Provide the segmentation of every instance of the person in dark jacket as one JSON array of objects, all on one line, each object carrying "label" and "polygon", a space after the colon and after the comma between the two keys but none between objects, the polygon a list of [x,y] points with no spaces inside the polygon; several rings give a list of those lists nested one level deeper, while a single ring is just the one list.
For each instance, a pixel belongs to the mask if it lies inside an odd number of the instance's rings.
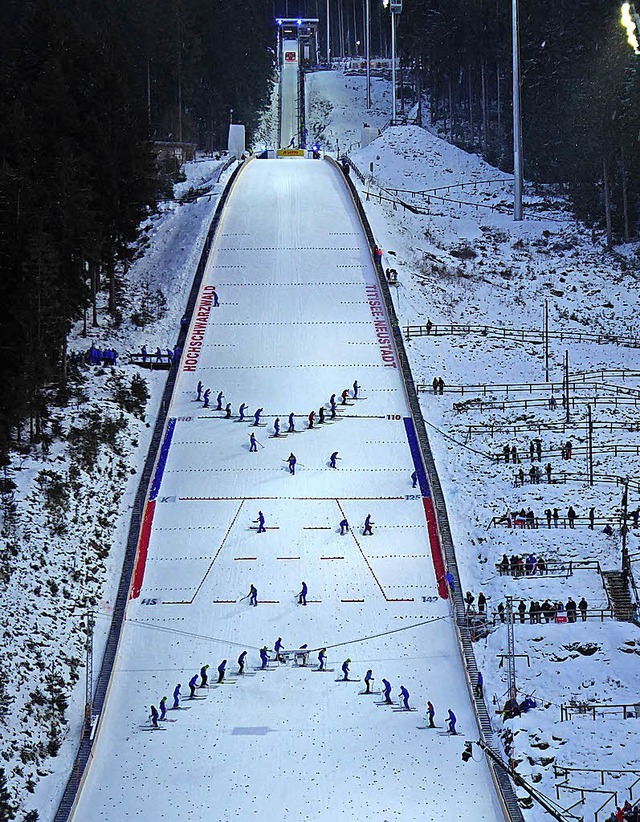
[{"label": "person in dark jacket", "polygon": [[521,599],[518,605],[518,610],[520,622],[522,625],[525,621],[526,607],[524,600]]},{"label": "person in dark jacket", "polygon": [[217,683],[220,684],[224,681],[226,670],[227,661],[225,658],[218,667],[218,678]]},{"label": "person in dark jacket", "polygon": [[373,682],[374,678],[372,674],[372,669],[368,669],[365,676],[364,680],[365,684],[365,693],[367,694],[371,693],[370,686],[371,688],[371,682]]},{"label": "person in dark jacket", "polygon": [[580,610],[581,616],[582,621],[586,621],[587,617],[588,605],[584,597],[582,597],[578,604],[578,609]]},{"label": "person in dark jacket", "polygon": [[575,602],[572,597],[569,597],[567,601],[565,606],[567,615],[567,619],[569,623],[575,623],[577,618],[577,606]]},{"label": "person in dark jacket", "polygon": [[306,582],[302,582],[301,590],[298,596],[298,604],[306,606],[307,602],[306,599],[308,590]]}]

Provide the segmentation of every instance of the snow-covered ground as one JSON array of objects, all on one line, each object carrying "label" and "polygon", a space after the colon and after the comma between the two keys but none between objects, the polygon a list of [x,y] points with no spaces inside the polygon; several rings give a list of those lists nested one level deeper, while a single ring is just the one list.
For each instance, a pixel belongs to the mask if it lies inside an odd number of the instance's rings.
[{"label": "snow-covered ground", "polygon": [[[128,512],[137,479],[133,474],[143,462],[165,372],[144,372],[151,395],[144,422],[125,411],[127,429],[118,436],[116,448],[102,448],[98,468],[68,486],[47,475],[36,485],[35,478],[41,470],[56,471],[67,481],[72,463],[67,447],[55,440],[45,454],[32,453],[13,464],[10,475],[16,484],[14,522],[4,514],[3,541],[17,548],[6,552],[15,570],[1,597],[3,627],[2,670],[9,675],[0,694],[3,765],[12,791],[23,811],[37,807],[41,819],[51,819],[78,740],[84,697],[84,616],[89,605],[97,611],[97,660],[106,627],[128,522]],[[371,196],[381,191],[373,181],[365,205],[377,239],[384,251],[384,265],[399,270],[399,288],[395,291],[396,307],[402,322],[478,322],[522,328],[541,328],[544,299],[549,300],[551,329],[569,328],[615,330],[630,334],[637,332],[638,264],[635,247],[628,246],[615,255],[605,253],[598,238],[592,246],[590,229],[571,219],[558,198],[527,196],[525,222],[515,225],[508,214],[510,186],[495,182],[435,193],[446,200],[430,199],[428,215],[416,215]],[[487,528],[491,517],[513,507],[533,507],[540,516],[546,507],[559,507],[563,514],[571,502],[582,517],[592,504],[598,516],[612,518],[620,501],[620,491],[609,486],[574,484],[513,487],[514,467],[493,463],[478,453],[497,452],[507,441],[526,453],[530,433],[475,436],[466,442],[466,426],[471,422],[527,421],[559,419],[546,409],[454,413],[451,405],[462,397],[446,393],[443,397],[424,395],[422,406],[448,502],[450,518],[464,587],[476,593],[483,589],[493,609],[505,594],[532,599],[578,597],[585,595],[591,605],[603,604],[606,599],[597,573],[579,570],[568,580],[554,578],[514,580],[495,576],[494,565],[502,554],[533,549],[547,557],[597,559],[605,569],[619,566],[619,538],[606,539],[600,530],[511,531]],[[381,809],[387,779],[390,783],[394,802],[405,768],[413,781],[421,760],[411,761],[414,750],[411,733],[425,749],[424,731],[414,731],[411,717],[391,715],[377,707],[373,718],[363,716],[365,697],[356,696],[357,682],[336,693],[333,681],[315,686],[309,670],[296,670],[290,665],[226,688],[222,687],[184,714],[197,724],[188,743],[194,770],[201,770],[210,750],[201,748],[197,734],[205,723],[205,709],[223,704],[218,731],[224,729],[238,702],[237,689],[246,694],[242,710],[251,714],[234,721],[233,727],[253,727],[257,735],[230,734],[224,743],[216,738],[213,755],[221,762],[220,750],[241,742],[236,755],[228,751],[220,782],[210,779],[212,794],[224,777],[241,786],[249,786],[246,776],[255,745],[260,746],[258,715],[274,711],[273,724],[278,724],[289,747],[308,745],[302,765],[295,765],[294,776],[315,763],[317,772],[329,771],[337,782],[336,768],[345,784],[341,794],[357,795],[366,778],[370,778],[373,808]],[[585,715],[560,724],[558,704],[573,698],[614,703],[633,702],[637,699],[639,672],[637,627],[627,624],[590,622],[576,625],[516,625],[516,652],[529,654],[530,668],[524,659],[518,661],[518,683],[523,692],[534,691],[540,707],[523,718],[507,723],[515,733],[513,754],[523,775],[536,779],[548,795],[554,794],[552,765],[601,768],[628,768],[638,762],[638,744],[634,735],[635,720],[609,716],[594,721]],[[382,128],[388,117],[389,101],[388,85],[380,80],[373,80],[374,110],[364,110],[364,79],[325,72],[306,78],[311,107],[309,126],[310,138],[320,136],[332,151],[352,147],[351,158],[365,174],[373,162],[375,180],[387,189],[421,190],[472,182],[502,179],[509,176],[435,138],[430,132],[412,127],[388,129],[366,149],[357,149],[362,123]],[[215,205],[215,198],[182,205],[169,205],[145,227],[144,255],[138,259],[127,276],[129,302],[121,325],[114,326],[101,319],[101,328],[90,329],[90,340],[77,337],[71,348],[85,349],[92,339],[99,346],[113,345],[121,351],[173,345],[202,242]],[[447,386],[481,382],[544,381],[544,362],[540,345],[522,346],[471,336],[412,339],[408,346],[416,381],[430,383],[434,375],[443,375]],[[447,676],[459,676],[452,635],[445,622],[394,635],[383,644],[378,640],[363,644],[359,653],[329,651],[331,663],[351,655],[353,669],[360,673],[368,662],[386,667],[386,659],[398,674],[406,674],[405,683],[421,708],[424,695],[438,688],[438,678],[414,679],[434,664],[432,652],[445,653]],[[287,647],[306,642],[311,643],[311,618],[292,602],[302,577],[295,561],[277,561],[279,567],[294,566],[277,582],[278,596],[286,594],[295,613],[284,615],[263,628],[246,611],[240,615],[250,640],[255,630],[255,648],[281,634]],[[57,409],[54,420],[64,433],[90,410],[108,419],[119,417],[120,409],[109,410],[116,394],[111,370],[96,368],[83,371],[86,381],[74,398],[73,412]],[[167,633],[168,647],[182,648],[185,672],[182,682],[204,662],[218,663],[217,655],[205,656],[212,635],[228,642],[233,604],[215,606],[230,609],[223,621],[211,602],[208,618],[222,627],[222,637],[209,621],[198,631],[183,623],[182,635]],[[157,672],[159,651],[149,665],[136,663],[132,668],[154,668],[128,672],[127,677],[138,677],[130,702],[132,732],[144,715],[142,700],[159,699],[175,671]],[[610,346],[571,345],[571,370],[621,367],[638,368],[638,352]],[[54,654],[60,682],[53,685],[71,699],[65,728],[58,727],[64,738],[57,758],[46,758],[50,716],[48,673]],[[475,647],[484,674],[487,694],[501,699],[507,685],[495,655],[507,649],[505,633],[499,629]],[[314,379],[324,379],[320,362],[348,365],[344,388],[357,376],[364,387],[370,386],[369,378],[354,372],[356,360],[343,358],[343,351],[332,350],[333,336],[320,335],[321,327],[311,326],[317,330],[311,347],[315,357]],[[166,755],[164,769],[152,756],[145,759],[158,778],[149,795],[166,800],[167,790],[156,786],[167,782],[172,756],[185,756],[168,745],[174,723],[165,734],[136,734],[135,745],[154,746]],[[457,752],[444,737],[436,739],[437,750],[424,752],[435,766],[443,770],[441,754],[454,756],[453,791],[458,782],[465,785],[459,801],[464,804],[466,787],[479,777],[478,765],[459,765]],[[551,461],[556,472],[561,469],[559,443],[570,437],[576,446],[583,445],[584,414],[581,408],[572,414],[573,431],[543,435],[544,448],[554,450],[542,459]],[[314,775],[314,781],[299,784],[300,793],[306,790],[310,808],[324,807],[326,815],[350,815],[351,806],[337,807],[332,796]],[[596,453],[596,470],[637,477],[640,471],[637,457],[627,454],[620,456]],[[180,188],[213,187],[219,164],[208,162],[187,165],[188,182]],[[167,306],[158,312],[158,319],[139,330],[128,318],[143,305],[155,302],[149,297],[160,287]],[[281,789],[296,782],[282,777],[266,789],[261,814],[280,819]],[[371,740],[371,728],[379,734],[372,750],[386,745],[394,754],[383,769],[358,735],[365,717],[374,722],[365,738]],[[296,693],[298,710],[315,707],[318,716],[297,727],[288,710],[290,699],[272,699],[279,688]],[[338,591],[354,588],[347,573],[331,586],[332,575],[326,569],[312,584],[310,599],[315,598],[315,585],[326,585],[327,597],[337,598]],[[233,588],[233,599],[248,593],[247,581],[258,583],[239,568],[226,571],[225,589]],[[57,532],[61,525],[59,513],[47,515],[46,500],[62,492],[73,502],[68,507],[66,531]],[[268,402],[262,396],[276,397],[282,385],[281,372],[256,395],[247,382],[243,384],[244,401]],[[598,405],[594,410],[594,421],[636,420],[634,407],[613,409]],[[638,445],[637,433],[596,431],[596,446],[619,442]],[[394,626],[422,621],[417,602],[406,608],[407,617],[385,611],[380,617]],[[404,816],[390,806],[389,814],[370,814],[372,818],[425,818],[424,807],[409,810],[410,797],[403,797]],[[313,516],[321,526],[335,527],[335,516],[321,503],[306,510],[303,517]],[[335,631],[353,639],[349,626],[337,626],[329,613],[320,618],[318,631],[328,638]],[[551,378],[559,379],[566,344],[551,341]],[[395,444],[401,472],[384,474],[385,485],[406,478],[406,445]],[[342,752],[343,746],[363,759],[371,772],[357,778],[349,760]],[[266,700],[253,704],[258,677],[274,679]],[[290,357],[289,347],[279,327],[272,327],[267,339]],[[569,780],[575,785],[599,787],[599,776],[584,773]],[[621,798],[633,777],[605,778],[605,787],[619,788]],[[321,471],[312,462],[293,479],[283,472],[276,484],[289,480],[306,482],[305,473]],[[307,212],[297,211],[300,221],[316,222],[316,206],[305,201]],[[121,784],[139,791],[142,777],[137,769]],[[136,370],[124,363],[114,373],[128,384]],[[462,712],[461,729],[475,737],[468,707]],[[317,545],[316,537],[324,532],[305,532],[301,547]],[[587,796],[588,804],[578,812],[586,814],[606,798]],[[192,503],[196,522],[209,511],[209,505]],[[417,797],[430,794],[429,776],[425,771]],[[158,647],[159,625],[155,630],[148,629],[150,650]],[[398,197],[420,206],[427,205],[424,198],[400,193]],[[230,354],[228,335],[217,343],[220,356]],[[222,386],[236,406],[237,382]],[[376,506],[373,519],[381,526],[388,516]],[[584,472],[584,456],[573,460],[572,470]],[[354,307],[334,305],[331,319]],[[322,604],[307,605],[316,623]],[[535,820],[544,817],[538,809],[525,812],[528,819]],[[564,793],[560,797],[566,806],[575,801],[575,795]],[[630,551],[637,551],[637,533],[630,533]],[[191,425],[223,425],[223,421],[193,421]],[[417,639],[430,650],[416,654],[414,644]],[[239,482],[236,473],[224,472],[225,481]],[[338,434],[352,420],[342,420],[334,426]],[[147,581],[154,583],[154,561],[150,562]],[[294,439],[324,436],[324,432],[309,432]],[[251,230],[266,219],[262,211],[251,225]],[[285,414],[299,406],[290,404],[275,411]],[[276,375],[275,369],[261,369],[262,378]],[[343,454],[354,447],[350,441],[338,447]],[[260,558],[263,563],[273,563],[273,551]],[[437,818],[441,818],[447,800],[440,800]],[[316,400],[310,397],[303,410],[307,414]],[[310,620],[309,630],[300,630],[301,619]],[[174,781],[191,779],[188,769]],[[278,742],[267,753],[277,753],[283,743]],[[307,310],[308,306],[297,303],[293,312]],[[630,493],[629,508],[636,508],[638,503]],[[223,440],[222,456],[233,443]],[[402,656],[407,650],[418,658],[408,660]],[[210,533],[219,537],[217,521]],[[442,606],[428,604],[430,614]],[[267,755],[265,767],[276,768]],[[124,727],[124,716],[112,733]],[[319,702],[324,695],[331,694],[331,701]],[[625,385],[637,386],[638,382],[626,379]],[[259,287],[253,298],[263,300]],[[355,560],[325,561],[327,565]],[[127,818],[112,812],[110,819]],[[407,586],[404,569],[400,585]],[[495,207],[506,207],[505,213],[496,212]],[[87,416],[83,425],[95,425]],[[231,469],[236,452],[226,465]],[[234,560],[237,567],[249,560]],[[289,453],[288,441],[281,458]],[[394,693],[399,682],[393,677]],[[139,599],[134,606],[143,611]],[[69,685],[78,679],[72,692]],[[272,124],[264,132],[273,132]]]},{"label": "snow-covered ground", "polygon": [[[201,812],[220,821],[237,813],[281,819],[344,817],[359,813],[378,819],[436,817],[454,778],[460,786],[447,803],[450,819],[499,819],[486,765],[465,766],[460,759],[461,742],[444,734],[444,715],[451,706],[465,732],[472,732],[474,721],[445,600],[438,599],[421,496],[411,492],[413,466],[406,430],[407,407],[383,320],[370,252],[340,174],[325,161],[253,161],[242,171],[224,214],[201,290],[200,307],[216,285],[221,307],[210,309],[196,364],[186,350],[163,447],[166,454],[140,597],[131,601],[112,689],[76,819],[112,820],[114,811],[142,820],[182,818],[192,811],[195,795]],[[221,660],[228,659],[228,675],[223,685],[197,691],[200,700],[184,699],[158,733],[145,730],[148,708],[180,683],[185,697],[189,679],[208,663],[213,682]],[[313,648],[307,667],[274,664],[258,672],[260,647],[271,649],[279,635],[286,649]],[[232,404],[232,419],[195,401],[197,380]],[[322,406],[328,418],[330,394],[338,395],[338,416],[308,429],[308,414]],[[422,731],[425,700],[436,704],[439,730]],[[408,688],[416,713],[397,711],[400,686]],[[181,773],[169,791],[156,792],[158,773]],[[390,679],[395,706],[379,705],[382,677]],[[339,395],[357,379],[361,386],[358,399],[342,406]],[[294,412],[296,432],[273,438],[275,417],[286,432],[289,413]],[[361,694],[366,669],[372,668],[377,694]],[[326,646],[330,670],[318,676],[316,656]],[[236,657],[246,648],[248,673],[237,677]],[[302,579],[310,586],[307,607],[296,604]],[[362,536],[362,523],[369,512],[375,521],[373,536]],[[251,425],[254,409],[264,407],[264,428]],[[258,590],[258,607],[250,607],[246,597],[252,583]],[[267,533],[256,533],[258,510],[265,512]],[[341,664],[349,657],[351,681],[342,682]],[[243,424],[237,416],[241,401],[251,412]],[[291,476],[286,460],[292,451],[299,462]],[[249,452],[249,433],[257,433],[258,451]],[[345,516],[352,528],[341,537],[339,523]],[[334,450],[341,460],[335,470],[327,465]],[[187,339],[200,336],[195,319]]]}]

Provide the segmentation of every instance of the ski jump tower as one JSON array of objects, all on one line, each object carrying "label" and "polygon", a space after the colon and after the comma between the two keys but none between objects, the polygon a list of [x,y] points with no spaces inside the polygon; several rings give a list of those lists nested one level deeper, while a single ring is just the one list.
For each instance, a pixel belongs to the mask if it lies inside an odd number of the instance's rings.
[{"label": "ski jump tower", "polygon": [[319,22],[317,18],[277,18],[279,81],[279,111],[278,148],[294,150],[305,149],[306,139],[304,89],[304,74],[301,67],[313,65],[317,62],[317,27]]}]

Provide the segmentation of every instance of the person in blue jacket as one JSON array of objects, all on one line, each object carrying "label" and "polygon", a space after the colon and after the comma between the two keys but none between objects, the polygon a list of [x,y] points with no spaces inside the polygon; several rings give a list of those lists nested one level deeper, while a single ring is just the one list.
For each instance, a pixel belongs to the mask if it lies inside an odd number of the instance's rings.
[{"label": "person in blue jacket", "polygon": [[237,662],[239,667],[238,674],[243,675],[244,673],[245,661],[247,654],[246,650],[239,655]]},{"label": "person in blue jacket", "polygon": [[260,650],[261,668],[262,670],[266,669],[269,659],[267,650],[266,646],[262,646],[264,647]]},{"label": "person in blue jacket", "polygon": [[342,518],[344,519],[340,522],[340,534],[343,535],[348,531],[349,526],[348,522],[346,518]]},{"label": "person in blue jacket", "polygon": [[454,713],[451,709],[448,709],[448,716],[447,720],[448,726],[448,732],[453,735],[458,735],[455,727],[457,719]]},{"label": "person in blue jacket", "polygon": [[370,686],[371,688],[371,682],[373,682],[374,678],[372,674],[372,669],[368,669],[365,676],[364,680],[365,684],[365,693],[367,694],[371,693]]},{"label": "person in blue jacket", "polygon": [[279,418],[276,418],[274,422],[274,436],[277,437],[279,436],[280,428],[280,422]]},{"label": "person in blue jacket", "polygon": [[292,411],[289,415],[288,420],[288,432],[294,432],[295,430],[294,418],[294,414]]},{"label": "person in blue jacket", "polygon": [[250,586],[250,591],[248,596],[249,598],[249,605],[253,606],[257,606],[257,590],[252,583]]},{"label": "person in blue jacket", "polygon": [[203,388],[204,388],[203,384],[201,380],[199,380],[197,384],[197,396],[196,400],[201,402]]},{"label": "person in blue jacket", "polygon": [[360,387],[356,379],[353,384],[353,396],[355,400],[356,398]]},{"label": "person in blue jacket", "polygon": [[411,476],[412,483],[412,487],[416,489],[418,478],[417,471],[416,473],[415,469]]},{"label": "person in blue jacket", "polygon": [[257,452],[257,441],[254,432],[251,432],[249,436],[250,436],[250,445],[249,452]]},{"label": "person in blue jacket", "polygon": [[160,708],[160,720],[165,720],[166,716],[167,707],[166,706],[167,700],[167,696],[163,696],[161,699],[159,704]]},{"label": "person in blue jacket", "polygon": [[197,682],[198,676],[196,673],[189,681],[190,694],[189,698],[191,699],[195,698],[195,691],[197,686]]},{"label": "person in blue jacket", "polygon": [[318,653],[318,657],[319,666],[318,670],[322,671],[325,670],[326,656],[326,648],[322,648]]},{"label": "person in blue jacket", "polygon": [[343,663],[341,667],[341,669],[343,673],[343,681],[347,681],[349,678],[349,665],[351,661],[348,657]]},{"label": "person in blue jacket", "polygon": [[258,522],[258,527],[257,532],[259,533],[263,533],[266,531],[265,526],[265,518],[262,512],[260,511],[259,510],[257,522]]},{"label": "person in blue jacket", "polygon": [[479,670],[477,677],[475,688],[475,693],[476,697],[482,697],[483,693],[483,677],[481,672]]},{"label": "person in blue jacket", "polygon": [[292,475],[295,474],[295,466],[297,461],[295,455],[291,452],[287,460],[288,461],[289,471]]},{"label": "person in blue jacket", "polygon": [[331,415],[331,419],[335,419],[336,415],[336,405],[335,394],[336,393],[332,394],[329,401],[330,405]]},{"label": "person in blue jacket", "polygon": [[209,405],[209,400],[211,392],[211,389],[207,388],[204,393],[203,398],[203,407],[208,409]]},{"label": "person in blue jacket", "polygon": [[225,658],[218,667],[218,678],[217,683],[219,684],[223,682],[225,676],[227,661]]},{"label": "person in blue jacket", "polygon": [[232,415],[232,406],[230,402],[226,404],[225,409],[225,419],[230,419]]},{"label": "person in blue jacket", "polygon": [[371,515],[369,513],[365,520],[363,532],[363,535],[372,535],[372,525],[374,524],[371,519]]},{"label": "person in blue jacket", "polygon": [[244,413],[246,408],[246,404],[242,403],[239,408],[239,417],[240,421],[244,421]]},{"label": "person in blue jacket", "polygon": [[177,709],[179,706],[179,702],[181,690],[181,685],[179,682],[174,689],[173,694],[173,709]]},{"label": "person in blue jacket", "polygon": [[262,406],[255,411],[254,416],[254,420],[253,424],[254,426],[258,426],[260,422],[260,417],[263,411],[263,410]]},{"label": "person in blue jacket", "polygon": [[224,395],[222,391],[220,391],[217,396],[217,401],[216,410],[222,410],[222,401],[224,397]]},{"label": "person in blue jacket", "polygon": [[409,710],[409,705],[408,701],[410,696],[408,691],[405,686],[401,686],[399,696],[403,702],[403,706],[405,710]]},{"label": "person in blue jacket", "polygon": [[301,590],[298,596],[298,604],[306,606],[307,603],[306,600],[308,590],[306,582],[302,582]]},{"label": "person in blue jacket", "polygon": [[391,685],[388,680],[383,678],[382,680],[383,686],[383,693],[385,700],[386,704],[392,704],[392,700],[390,695],[391,693]]},{"label": "person in blue jacket", "polygon": [[329,466],[334,469],[337,468],[336,462],[338,458],[338,451],[334,452],[330,455],[330,459]]},{"label": "person in blue jacket", "polygon": [[274,651],[276,655],[276,660],[280,663],[285,663],[285,659],[281,656],[282,644],[282,638],[278,637],[274,645]]}]

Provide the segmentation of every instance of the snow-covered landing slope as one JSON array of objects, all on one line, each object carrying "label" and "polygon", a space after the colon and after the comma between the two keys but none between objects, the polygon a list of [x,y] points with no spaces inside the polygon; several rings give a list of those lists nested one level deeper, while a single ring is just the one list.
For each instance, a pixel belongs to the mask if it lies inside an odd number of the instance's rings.
[{"label": "snow-covered landing slope", "polygon": [[[83,822],[201,818],[224,820],[246,813],[272,820],[369,818],[373,820],[492,820],[500,818],[485,763],[461,763],[462,740],[476,731],[446,603],[438,598],[422,503],[411,485],[410,425],[401,380],[386,346],[370,252],[340,175],[328,163],[298,160],[250,161],[240,175],[220,225],[185,351],[148,514],[153,519],[140,595],[130,603],[108,707],[75,819]],[[199,700],[184,701],[157,733],[144,731],[148,709],[179,682],[188,695],[187,681],[206,663],[212,679],[221,660],[229,660],[228,684],[198,691]],[[282,637],[284,648],[327,646],[330,673],[275,663],[257,673],[258,649]],[[401,684],[409,690],[416,713],[396,712],[378,703],[380,695],[361,696],[362,682],[335,682],[347,657],[355,680],[372,667],[376,690],[387,676],[395,701]],[[307,430],[306,416],[359,380],[360,398],[341,407],[336,420]],[[233,419],[194,401],[198,379],[233,405]],[[264,428],[237,421],[238,405],[245,402],[251,413],[263,406]],[[458,714],[459,738],[442,735],[445,713],[450,706]],[[295,412],[296,434],[271,439],[276,415],[285,431],[288,413]],[[436,706],[437,731],[420,730],[427,698]],[[247,675],[235,678],[237,655],[248,649]],[[258,588],[258,608],[241,599],[252,583]],[[302,579],[310,586],[307,607],[296,605]],[[362,522],[370,512],[375,523],[372,536],[362,536]],[[257,535],[254,519],[263,510],[268,531]],[[341,538],[338,524],[345,515],[352,531]],[[292,451],[299,461],[293,476],[285,460]],[[260,443],[256,454],[248,451],[252,430]],[[337,470],[327,466],[333,451],[341,457]],[[221,305],[209,308],[213,284]]]}]

